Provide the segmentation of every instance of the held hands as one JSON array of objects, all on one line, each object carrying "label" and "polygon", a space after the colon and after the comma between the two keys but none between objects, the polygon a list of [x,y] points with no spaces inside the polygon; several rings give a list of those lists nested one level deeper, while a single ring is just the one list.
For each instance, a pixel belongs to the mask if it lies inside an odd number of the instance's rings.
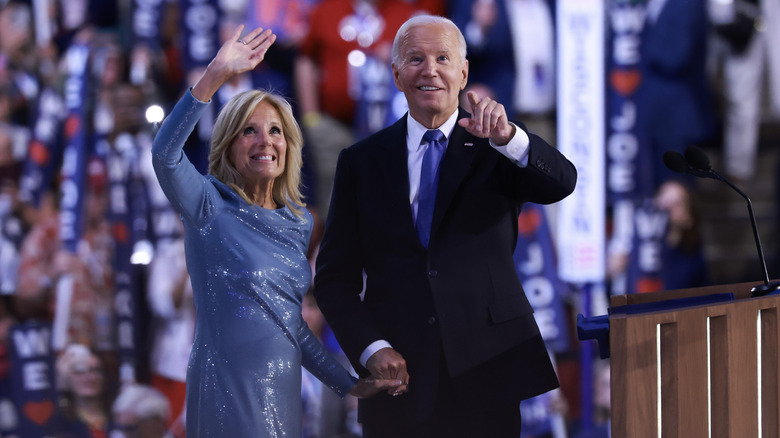
[{"label": "held hands", "polygon": [[270,47],[276,41],[276,35],[269,29],[263,30],[260,26],[242,38],[241,36],[244,26],[240,24],[233,34],[222,46],[215,57],[210,63],[202,76],[192,90],[194,97],[201,101],[208,101],[222,84],[234,76],[252,70],[264,60],[265,55]]},{"label": "held hands", "polygon": [[481,138],[489,138],[495,145],[502,146],[507,144],[513,137],[516,131],[516,127],[509,123],[504,106],[488,97],[480,98],[475,91],[468,91],[467,96],[470,107],[466,109],[472,114],[470,119],[464,118],[459,120],[458,124],[463,127],[471,134]]},{"label": "held hands", "polygon": [[372,377],[370,378],[364,378],[359,380],[356,384],[348,393],[358,398],[368,398],[373,396],[384,390],[392,391],[404,383],[397,379],[376,379]]},{"label": "held hands", "polygon": [[381,382],[398,381],[398,385],[389,385],[381,389],[386,389],[389,394],[395,396],[408,392],[409,379],[409,375],[406,368],[406,363],[404,359],[398,352],[391,348],[387,347],[381,349],[376,352],[367,360],[366,367],[372,374],[373,380]]},{"label": "held hands", "polygon": [[391,348],[382,348],[373,354],[368,360],[366,364],[367,369],[371,372],[372,377],[365,379],[360,379],[356,385],[350,390],[350,394],[359,398],[366,398],[371,397],[383,390],[387,390],[388,394],[395,396],[402,394],[408,390],[408,384],[409,378],[406,368],[406,363],[402,356],[397,352]]}]

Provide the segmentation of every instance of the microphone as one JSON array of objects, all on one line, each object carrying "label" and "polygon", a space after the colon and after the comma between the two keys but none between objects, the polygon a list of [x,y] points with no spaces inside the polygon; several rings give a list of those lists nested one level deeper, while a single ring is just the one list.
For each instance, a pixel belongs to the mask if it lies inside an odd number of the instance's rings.
[{"label": "microphone", "polygon": [[760,262],[762,266],[764,277],[764,284],[755,286],[751,290],[751,296],[763,296],[780,290],[780,282],[770,283],[767,268],[754,214],[751,201],[747,195],[730,181],[711,167],[709,158],[704,151],[697,147],[693,146],[689,146],[685,151],[684,157],[679,152],[673,151],[666,151],[663,156],[664,164],[671,170],[678,173],[687,173],[698,177],[715,179],[724,182],[739,194],[746,200],[754,237]]},{"label": "microphone", "polygon": [[698,177],[709,178],[716,178],[709,172],[698,168],[694,168],[684,156],[678,152],[669,150],[663,154],[664,164],[671,170],[678,173],[687,173]]},{"label": "microphone", "polygon": [[663,153],[663,161],[666,166],[671,170],[677,173],[685,173],[692,168],[683,156],[683,155],[676,151],[669,150]]}]

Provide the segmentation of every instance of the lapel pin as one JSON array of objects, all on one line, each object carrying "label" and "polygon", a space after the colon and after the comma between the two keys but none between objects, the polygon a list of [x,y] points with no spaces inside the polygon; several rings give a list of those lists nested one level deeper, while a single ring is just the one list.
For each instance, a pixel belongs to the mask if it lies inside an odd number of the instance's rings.
[{"label": "lapel pin", "polygon": [[473,143],[464,143],[464,146],[469,147],[473,146]]}]

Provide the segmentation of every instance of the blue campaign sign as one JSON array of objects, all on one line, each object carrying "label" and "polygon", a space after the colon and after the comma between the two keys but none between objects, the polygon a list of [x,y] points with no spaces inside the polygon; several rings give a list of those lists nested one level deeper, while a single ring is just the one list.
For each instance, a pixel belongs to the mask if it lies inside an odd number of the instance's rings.
[{"label": "blue campaign sign", "polygon": [[205,67],[216,54],[220,47],[219,34],[219,25],[221,17],[221,11],[217,0],[179,0],[181,11],[182,47],[184,65],[188,70],[197,67]]},{"label": "blue campaign sign", "polygon": [[532,437],[545,436],[551,433],[553,428],[551,420],[552,413],[551,411],[552,393],[548,392],[521,402],[520,407],[522,422],[522,426],[521,437]]},{"label": "blue campaign sign", "polygon": [[117,340],[119,349],[120,371],[122,380],[135,380],[135,375],[137,354],[136,347],[140,328],[138,324],[137,285],[138,281],[132,263],[132,258],[137,242],[146,238],[146,218],[148,214],[146,192],[141,186],[139,163],[139,146],[135,137],[127,133],[118,135],[107,154],[106,160],[111,199],[108,216],[116,245],[114,254],[115,288],[114,307],[117,319]]},{"label": "blue campaign sign", "polygon": [[607,49],[606,70],[606,145],[607,173],[606,178],[607,196],[609,204],[627,199],[639,199],[652,195],[655,164],[651,158],[649,140],[641,133],[644,120],[643,108],[637,103],[637,94],[643,82],[642,61],[640,50],[643,31],[645,26],[646,0],[610,0],[606,2],[607,16],[607,40],[605,45]]},{"label": "blue campaign sign", "polygon": [[164,10],[165,0],[134,0],[131,7],[131,32],[132,38],[135,43],[141,43],[151,47],[157,47],[160,45],[161,31],[162,26],[161,23]]},{"label": "blue campaign sign", "polygon": [[[182,58],[184,66],[188,72],[200,68],[205,68],[217,53],[220,47],[219,28],[222,15],[218,0],[179,0],[181,23]],[[206,173],[208,166],[207,160],[213,123],[217,116],[216,112],[220,107],[220,103],[216,100],[204,113],[199,120],[193,146],[184,147],[189,159],[201,173]],[[218,94],[214,96],[218,100]]]},{"label": "blue campaign sign", "polygon": [[349,69],[351,94],[356,103],[355,126],[355,134],[358,139],[364,138],[390,125],[404,115],[408,108],[403,94],[396,88],[393,77],[392,70],[388,62],[370,55],[356,51],[351,55],[356,65],[351,64]]},{"label": "blue campaign sign", "polygon": [[51,325],[34,322],[27,322],[10,328],[9,342],[11,362],[14,364],[11,371],[11,396],[16,413],[11,417],[17,421],[15,425],[3,425],[14,430],[22,437],[40,437],[53,436],[59,423],[59,414],[57,408],[57,392],[55,387],[54,356],[51,346]]},{"label": "blue campaign sign", "polygon": [[629,256],[629,262],[627,270],[627,293],[638,293],[665,290],[662,277],[663,263],[662,255],[668,218],[667,212],[656,207],[651,200],[647,200],[636,206],[634,212],[634,227],[632,250]]},{"label": "blue campaign sign", "polygon": [[65,80],[65,106],[68,112],[64,128],[65,139],[66,143],[63,158],[60,206],[60,239],[67,250],[74,252],[81,237],[84,219],[82,209],[86,183],[86,161],[91,149],[91,142],[86,128],[88,109],[89,64],[90,50],[89,46],[85,44],[78,44],[70,48],[65,56],[68,74]]},{"label": "blue campaign sign", "polygon": [[60,138],[62,131],[64,107],[64,103],[59,94],[53,88],[46,88],[41,93],[38,103],[33,130],[33,136],[29,146],[23,174],[20,180],[19,195],[20,200],[38,206],[42,194],[48,187],[59,168],[62,145]]},{"label": "blue campaign sign", "polygon": [[529,301],[534,310],[534,315],[546,345],[553,353],[567,350],[569,343],[566,317],[564,313],[562,295],[566,293],[568,286],[559,278],[555,252],[545,212],[542,206],[535,204],[526,204],[518,219],[519,230],[514,259],[517,272]]}]

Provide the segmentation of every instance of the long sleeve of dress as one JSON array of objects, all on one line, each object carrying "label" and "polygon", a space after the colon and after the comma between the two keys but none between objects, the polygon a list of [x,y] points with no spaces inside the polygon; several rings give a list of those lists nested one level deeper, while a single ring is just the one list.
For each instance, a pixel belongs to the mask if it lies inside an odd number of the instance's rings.
[{"label": "long sleeve of dress", "polygon": [[200,174],[182,150],[184,143],[192,132],[201,115],[210,104],[198,101],[188,89],[163,123],[155,138],[152,148],[152,161],[155,172],[162,188],[175,210],[181,214],[184,220],[192,222],[209,217],[209,212],[213,211],[219,197],[213,187],[202,174]]},{"label": "long sleeve of dress", "polygon": [[344,397],[355,384],[358,380],[349,374],[346,370],[312,333],[305,321],[301,319],[302,322],[298,332],[298,340],[302,354],[302,366],[306,369],[319,380],[329,387],[340,396]]}]

